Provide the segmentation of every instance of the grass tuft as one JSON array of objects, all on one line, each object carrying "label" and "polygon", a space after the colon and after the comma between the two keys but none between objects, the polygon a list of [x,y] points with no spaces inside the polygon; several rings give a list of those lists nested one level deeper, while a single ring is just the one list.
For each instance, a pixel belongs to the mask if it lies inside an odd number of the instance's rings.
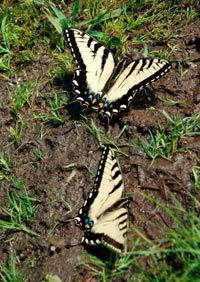
[{"label": "grass tuft", "polygon": [[48,110],[45,111],[47,112],[37,113],[33,113],[34,118],[36,119],[40,119],[44,122],[52,122],[58,124],[63,124],[64,122],[64,118],[61,114],[60,111],[66,104],[66,100],[62,97],[61,97],[55,92],[52,97],[48,102],[49,102],[49,106]]},{"label": "grass tuft", "polygon": [[25,281],[21,274],[18,271],[17,273],[16,267],[17,259],[16,255],[12,252],[10,255],[9,259],[7,264],[5,264],[0,262],[0,280],[3,282],[21,282]]},{"label": "grass tuft", "polygon": [[[12,181],[15,188],[16,186],[18,190],[9,190],[7,193],[8,201],[8,208],[0,208],[1,214],[2,214],[4,219],[0,219],[0,228],[6,231],[24,231],[36,237],[37,233],[33,231],[28,227],[26,226],[29,225],[32,221],[35,213],[36,207],[36,199],[32,197],[28,194],[26,186],[21,181],[17,181],[16,179]],[[20,188],[21,191],[19,191]]]},{"label": "grass tuft", "polygon": [[136,145],[141,151],[144,155],[150,157],[154,161],[157,157],[161,157],[166,159],[171,160],[173,156],[173,154],[180,150],[180,141],[183,141],[185,137],[194,136],[200,135],[200,131],[198,131],[200,128],[199,123],[200,115],[196,114],[192,116],[183,118],[177,115],[173,120],[165,111],[160,112],[164,115],[168,123],[167,127],[161,126],[161,124],[155,132],[149,131],[150,135],[150,140],[146,141],[143,137],[138,138]]},{"label": "grass tuft", "polygon": [[15,89],[14,93],[10,93],[9,95],[12,102],[12,106],[13,112],[17,115],[19,114],[22,109],[25,105],[29,105],[30,107],[31,101],[31,96],[34,90],[36,85],[36,81],[27,81],[21,86],[22,85],[17,85],[16,90]]},{"label": "grass tuft", "polygon": [[1,181],[7,178],[8,174],[9,175],[11,171],[11,164],[10,166],[9,161],[7,157],[6,157],[2,154],[0,154],[0,181]]},{"label": "grass tuft", "polygon": [[6,25],[7,15],[5,15],[2,19],[1,27],[2,43],[0,46],[0,56],[1,54],[0,63],[0,70],[4,71],[5,70],[9,70],[10,64],[10,48],[9,37],[7,36],[6,29]]}]

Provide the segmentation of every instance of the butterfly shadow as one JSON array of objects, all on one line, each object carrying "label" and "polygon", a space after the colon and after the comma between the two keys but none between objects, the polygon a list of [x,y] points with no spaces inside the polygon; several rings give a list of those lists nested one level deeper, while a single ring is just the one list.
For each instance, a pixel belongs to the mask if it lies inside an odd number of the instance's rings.
[{"label": "butterfly shadow", "polygon": [[89,255],[93,255],[92,256],[97,258],[103,262],[107,268],[112,269],[115,267],[115,263],[119,256],[116,252],[110,250],[101,244],[100,245],[96,245],[94,246],[82,243],[78,242],[80,243],[72,244],[65,244],[58,246],[56,246],[52,244],[49,245],[48,250],[49,256],[54,256],[52,255],[58,254],[64,250],[64,249],[68,249],[82,245]]},{"label": "butterfly shadow", "polygon": [[152,107],[156,105],[157,101],[155,94],[155,92],[151,89],[147,87],[145,87],[145,88],[136,94],[132,101],[130,105],[130,110],[133,109],[140,110],[145,109],[149,107]]},{"label": "butterfly shadow", "polygon": [[96,257],[104,263],[109,269],[113,269],[115,265],[116,260],[119,258],[119,255],[115,252],[109,249],[101,244],[93,246],[91,245],[86,244],[82,244],[86,251],[91,255]]}]

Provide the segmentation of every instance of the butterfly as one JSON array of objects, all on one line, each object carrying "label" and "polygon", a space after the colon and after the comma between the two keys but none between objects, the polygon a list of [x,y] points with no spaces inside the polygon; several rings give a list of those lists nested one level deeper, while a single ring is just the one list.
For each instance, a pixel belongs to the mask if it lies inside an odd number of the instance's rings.
[{"label": "butterfly", "polygon": [[92,246],[101,244],[113,251],[120,253],[123,251],[126,245],[126,239],[128,215],[127,204],[128,206],[129,198],[123,198],[124,190],[124,185],[119,165],[114,152],[109,146],[105,146],[99,164],[96,177],[93,188],[83,206],[79,211],[78,215],[75,219],[76,223],[83,232],[82,243]]},{"label": "butterfly", "polygon": [[75,75],[73,80],[74,92],[76,96],[76,101],[80,103],[83,108],[91,108],[97,105],[99,112],[99,116],[101,120],[105,120],[109,124],[110,120],[115,119],[125,111],[137,92],[141,90],[149,84],[158,79],[168,72],[171,68],[171,63],[164,59],[159,58],[151,59],[145,59],[145,58],[133,61],[130,64],[125,61],[116,67],[112,53],[98,41],[88,34],[83,31],[73,28],[67,28],[65,31],[66,38],[76,65]]}]

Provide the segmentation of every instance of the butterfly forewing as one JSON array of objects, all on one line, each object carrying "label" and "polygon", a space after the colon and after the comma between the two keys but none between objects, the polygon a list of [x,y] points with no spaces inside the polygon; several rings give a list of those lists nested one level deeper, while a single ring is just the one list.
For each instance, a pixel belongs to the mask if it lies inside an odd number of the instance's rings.
[{"label": "butterfly forewing", "polygon": [[92,37],[82,31],[75,29],[66,29],[66,37],[76,64],[77,68],[75,73],[75,77],[73,82],[75,86],[75,90],[76,94],[84,95],[86,93],[79,93],[79,91],[85,92],[87,90],[91,93],[96,94],[101,93],[107,82],[111,76],[113,72],[115,65],[113,56],[109,50],[103,46],[96,40]]},{"label": "butterfly forewing", "polygon": [[95,222],[99,217],[102,214],[108,209],[114,205],[122,196],[124,188],[121,172],[113,150],[109,147],[105,147],[99,165],[95,182],[94,187],[94,191],[98,190],[97,196],[95,198],[89,209],[88,216]]}]

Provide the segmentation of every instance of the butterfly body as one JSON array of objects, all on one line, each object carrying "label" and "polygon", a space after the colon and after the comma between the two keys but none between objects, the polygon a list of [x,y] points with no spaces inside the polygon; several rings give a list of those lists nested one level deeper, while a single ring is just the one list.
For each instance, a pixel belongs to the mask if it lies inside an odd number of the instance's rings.
[{"label": "butterfly body", "polygon": [[127,224],[128,216],[127,207],[129,199],[122,197],[124,193],[124,186],[120,169],[113,150],[107,146],[105,146],[99,165],[95,181],[94,186],[83,206],[79,211],[78,215],[75,219],[76,223],[83,232],[82,242],[88,245],[95,245],[102,244],[115,251],[120,253],[124,248],[126,241]]},{"label": "butterfly body", "polygon": [[126,61],[120,64],[116,67],[113,55],[108,49],[91,36],[81,30],[69,28],[65,32],[66,38],[77,67],[73,81],[74,88],[74,92],[76,96],[76,100],[84,107],[89,108],[97,106],[99,108],[100,116],[109,120],[125,111],[135,95],[139,91],[154,81],[155,81],[161,77],[171,69],[171,63],[164,59],[144,59],[136,60],[128,64]]}]

